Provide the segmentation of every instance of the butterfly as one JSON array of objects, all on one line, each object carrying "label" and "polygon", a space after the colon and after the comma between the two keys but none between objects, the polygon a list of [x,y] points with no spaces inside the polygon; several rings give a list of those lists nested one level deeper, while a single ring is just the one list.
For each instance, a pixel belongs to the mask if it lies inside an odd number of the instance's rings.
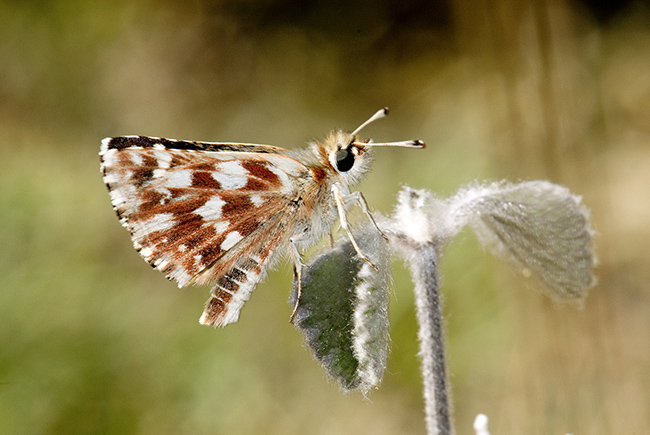
[{"label": "butterfly", "polygon": [[130,233],[135,248],[146,261],[182,287],[192,284],[213,286],[199,323],[221,327],[238,320],[241,308],[272,265],[285,255],[293,264],[296,281],[300,284],[303,265],[300,252],[312,246],[332,231],[332,226],[338,219],[361,259],[376,268],[361,251],[352,235],[345,211],[356,202],[376,227],[361,191],[351,192],[349,186],[358,182],[370,168],[372,149],[379,146],[422,148],[426,145],[420,140],[380,143],[360,139],[357,133],[368,124],[387,115],[388,109],[384,107],[351,133],[336,130],[321,142],[315,142],[301,150],[290,150],[268,145],[237,143],[215,143],[177,140],[143,136],[123,136],[104,139],[100,148],[101,172],[120,222]]}]

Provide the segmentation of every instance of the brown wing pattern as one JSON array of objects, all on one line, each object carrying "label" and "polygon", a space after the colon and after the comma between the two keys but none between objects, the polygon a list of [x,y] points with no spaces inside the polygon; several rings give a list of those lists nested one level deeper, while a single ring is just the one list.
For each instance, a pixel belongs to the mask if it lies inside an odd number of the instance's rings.
[{"label": "brown wing pattern", "polygon": [[[255,286],[264,277],[264,270],[269,261],[288,239],[290,233],[284,223],[290,210],[289,197],[296,188],[295,179],[307,170],[301,163],[289,157],[271,152],[232,152],[233,144],[229,144],[225,151],[198,151],[171,148],[181,142],[164,139],[136,137],[122,137],[104,140],[101,153],[104,180],[110,192],[113,205],[123,225],[130,231],[134,245],[145,260],[182,286],[192,283],[210,283],[216,285],[200,322],[220,326],[236,320],[239,310]],[[209,144],[214,148],[219,144]]]}]

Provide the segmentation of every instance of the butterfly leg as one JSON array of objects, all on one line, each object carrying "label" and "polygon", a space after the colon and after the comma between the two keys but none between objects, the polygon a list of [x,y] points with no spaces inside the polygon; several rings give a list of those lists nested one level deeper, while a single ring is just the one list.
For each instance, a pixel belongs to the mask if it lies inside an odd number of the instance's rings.
[{"label": "butterfly leg", "polygon": [[355,201],[359,204],[361,208],[363,213],[368,217],[370,221],[382,237],[387,241],[389,240],[388,238],[379,227],[376,222],[372,214],[369,210],[367,203],[361,191],[356,191],[344,197],[344,201]]},{"label": "butterfly leg", "polygon": [[290,317],[290,323],[293,324],[297,311],[299,305],[301,300],[302,290],[302,270],[305,265],[302,261],[301,256],[297,248],[294,243],[293,239],[290,240],[291,252],[291,256],[294,262],[294,278],[297,287],[296,292],[296,298],[294,306],[292,313]]},{"label": "butterfly leg", "polygon": [[371,221],[374,225],[379,230],[375,221],[371,214],[369,212],[365,200],[359,191],[343,196],[338,185],[334,184],[332,188],[333,193],[337,207],[339,218],[341,225],[346,232],[358,256],[376,271],[379,271],[378,267],[373,264],[363,253],[357,243],[349,227],[345,210],[345,202],[357,201],[360,204],[363,212],[368,215]]}]

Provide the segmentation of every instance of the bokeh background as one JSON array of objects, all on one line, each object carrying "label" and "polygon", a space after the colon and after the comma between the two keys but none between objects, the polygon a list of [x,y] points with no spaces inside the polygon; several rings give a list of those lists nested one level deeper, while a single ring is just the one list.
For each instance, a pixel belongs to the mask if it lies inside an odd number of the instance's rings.
[{"label": "bokeh background", "polygon": [[302,337],[289,323],[290,267],[282,266],[257,288],[238,323],[219,331],[197,324],[208,289],[178,289],[140,259],[112,210],[99,170],[99,141],[108,135],[139,134],[198,140],[254,142],[296,148],[337,128],[352,129],[382,106],[390,106],[391,115],[363,132],[376,140],[423,139],[429,146],[424,150],[378,150],[374,169],[360,186],[372,208],[388,214],[402,183],[448,196],[472,180],[550,179],[583,196],[598,232],[599,280],[582,310],[558,307],[523,284],[507,267],[483,251],[467,232],[448,249],[442,263],[450,374],[458,433],[470,433],[475,414],[487,413],[492,434],[647,434],[650,423],[650,8],[647,2],[579,0],[298,1],[294,0],[236,1],[104,0],[0,1],[0,432],[4,434],[424,434],[415,322],[410,279],[399,262],[394,263],[395,289],[391,299],[392,351],[383,385],[366,400],[360,394],[343,395],[303,346]]}]

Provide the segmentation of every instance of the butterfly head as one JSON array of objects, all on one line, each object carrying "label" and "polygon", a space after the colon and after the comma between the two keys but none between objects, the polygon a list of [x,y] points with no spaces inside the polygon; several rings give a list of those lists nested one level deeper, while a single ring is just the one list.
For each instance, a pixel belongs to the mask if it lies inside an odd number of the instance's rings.
[{"label": "butterfly head", "polygon": [[347,133],[342,131],[337,131],[328,137],[323,146],[322,152],[326,155],[329,163],[348,184],[353,184],[359,181],[362,176],[369,170],[372,159],[371,151],[373,147],[382,146],[393,146],[413,148],[424,148],[425,144],[421,141],[417,140],[381,143],[375,143],[368,139],[364,140],[360,139],[357,133],[368,124],[387,115],[389,108],[383,108],[376,113],[351,133]]}]

